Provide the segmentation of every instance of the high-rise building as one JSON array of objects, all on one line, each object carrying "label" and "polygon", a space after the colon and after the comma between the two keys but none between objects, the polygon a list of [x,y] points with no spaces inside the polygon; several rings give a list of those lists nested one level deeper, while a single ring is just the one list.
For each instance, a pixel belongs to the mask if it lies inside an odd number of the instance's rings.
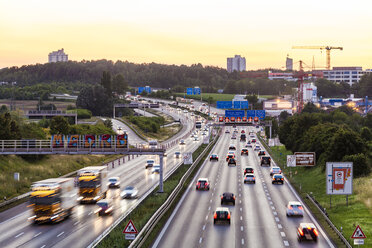
[{"label": "high-rise building", "polygon": [[240,56],[241,55],[235,55],[235,57],[231,58],[227,58],[227,71],[231,73],[232,72],[235,70],[236,71],[245,71],[246,69],[246,60],[245,58]]},{"label": "high-rise building", "polygon": [[64,62],[68,61],[68,55],[64,53],[64,49],[62,48],[61,50],[50,52],[52,53],[49,53],[48,57],[48,61],[49,63],[56,62],[60,62],[60,61]]},{"label": "high-rise building", "polygon": [[287,55],[286,62],[286,70],[288,70],[292,71],[293,69],[293,59],[288,57]]}]

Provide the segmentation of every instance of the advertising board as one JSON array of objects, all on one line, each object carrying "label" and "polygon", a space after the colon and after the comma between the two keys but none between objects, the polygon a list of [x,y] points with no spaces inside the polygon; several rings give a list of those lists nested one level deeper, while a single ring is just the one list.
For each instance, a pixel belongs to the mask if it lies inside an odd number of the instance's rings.
[{"label": "advertising board", "polygon": [[315,152],[295,152],[296,160],[296,166],[302,167],[300,166],[315,166],[316,161],[316,157]]},{"label": "advertising board", "polygon": [[348,195],[352,194],[353,188],[353,162],[326,162],[326,193],[330,195]]}]

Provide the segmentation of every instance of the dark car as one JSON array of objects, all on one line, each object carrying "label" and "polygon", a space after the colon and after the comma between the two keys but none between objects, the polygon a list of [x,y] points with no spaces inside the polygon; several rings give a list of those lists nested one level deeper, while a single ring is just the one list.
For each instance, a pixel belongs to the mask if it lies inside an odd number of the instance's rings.
[{"label": "dark car", "polygon": [[210,188],[209,180],[206,178],[199,178],[196,184],[196,190],[209,190]]},{"label": "dark car", "polygon": [[256,139],[252,139],[251,142],[252,143],[256,143]]},{"label": "dark car", "polygon": [[99,215],[99,216],[104,215],[111,215],[113,210],[112,204],[110,200],[104,199],[102,199],[96,203],[99,208],[95,210],[95,213]]},{"label": "dark car", "polygon": [[274,174],[272,178],[272,184],[278,183],[276,184],[284,184],[284,179],[283,175],[279,174]]},{"label": "dark car", "polygon": [[317,242],[318,236],[318,232],[316,226],[312,223],[300,223],[299,227],[297,229],[297,234],[299,242],[301,242],[305,240],[308,240]]},{"label": "dark car", "polygon": [[243,133],[242,135],[241,133],[240,140],[240,141],[244,141],[245,143],[246,139],[246,135]]},{"label": "dark car", "polygon": [[212,154],[210,157],[210,161],[214,161],[212,160],[218,161],[218,155],[216,154]]},{"label": "dark car", "polygon": [[111,188],[120,188],[120,178],[118,177],[110,177],[108,180],[108,187]]},{"label": "dark car", "polygon": [[226,160],[227,161],[231,158],[235,158],[235,153],[233,151],[229,151],[227,155]]},{"label": "dark car", "polygon": [[263,165],[268,166],[272,165],[271,164],[271,158],[267,156],[263,156],[265,157],[261,157],[261,161],[260,165],[263,166]]},{"label": "dark car", "polygon": [[246,175],[245,173],[244,180],[245,185],[247,183],[251,183],[255,184],[255,178],[254,174],[248,173]]},{"label": "dark car", "polygon": [[266,155],[265,151],[262,150],[258,152],[258,156],[262,156]]},{"label": "dark car", "polygon": [[241,153],[241,155],[247,155],[248,157],[248,149],[246,148],[242,148]]},{"label": "dark car", "polygon": [[228,161],[228,166],[232,165],[230,166],[236,166],[237,164],[236,165],[236,160],[234,158],[230,158]]},{"label": "dark car", "polygon": [[230,212],[228,208],[218,207],[214,213],[214,217],[213,220],[215,225],[218,222],[227,222],[230,226],[231,220],[231,216]]},{"label": "dark car", "polygon": [[221,205],[229,203],[233,203],[231,204],[235,205],[235,195],[233,193],[225,192],[221,197]]},{"label": "dark car", "polygon": [[250,167],[246,167],[244,171],[244,174],[250,173],[254,173],[254,169]]}]

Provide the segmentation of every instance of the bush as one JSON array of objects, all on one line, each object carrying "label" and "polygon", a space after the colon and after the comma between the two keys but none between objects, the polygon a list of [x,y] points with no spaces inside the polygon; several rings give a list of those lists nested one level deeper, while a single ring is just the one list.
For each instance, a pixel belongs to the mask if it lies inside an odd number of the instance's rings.
[{"label": "bush", "polygon": [[365,155],[361,153],[357,154],[349,155],[347,155],[343,157],[342,161],[347,162],[353,162],[353,175],[354,177],[358,177],[368,175],[371,171],[371,166],[368,164],[367,159]]},{"label": "bush", "polygon": [[138,126],[142,131],[147,132],[151,132],[156,133],[159,131],[161,124],[162,126],[165,122],[165,119],[162,117],[153,117],[131,116],[130,118],[129,116],[129,121],[133,124]]},{"label": "bush", "polygon": [[92,112],[90,110],[86,109],[76,109],[77,111],[78,119],[90,119],[92,116]]}]

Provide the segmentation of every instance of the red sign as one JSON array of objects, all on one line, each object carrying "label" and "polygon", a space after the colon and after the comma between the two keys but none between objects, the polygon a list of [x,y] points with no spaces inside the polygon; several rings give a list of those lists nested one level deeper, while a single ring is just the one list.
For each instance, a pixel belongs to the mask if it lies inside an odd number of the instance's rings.
[{"label": "red sign", "polygon": [[244,122],[248,121],[247,120],[247,117],[243,117],[242,120]]},{"label": "red sign", "polygon": [[258,122],[259,120],[259,118],[258,117],[254,117],[254,122]]},{"label": "red sign", "polygon": [[138,232],[133,223],[130,219],[128,223],[126,226],[123,231],[123,233],[128,234],[137,234]]},{"label": "red sign", "polygon": [[353,239],[365,239],[366,237],[359,225],[358,225],[355,230],[352,236],[350,237]]},{"label": "red sign", "polygon": [[220,116],[222,117],[219,117],[219,122],[223,122],[224,117]]},{"label": "red sign", "polygon": [[241,122],[241,117],[237,117],[237,122]]},{"label": "red sign", "polygon": [[235,117],[231,117],[231,121],[234,122],[235,122]]},{"label": "red sign", "polygon": [[229,118],[227,117],[225,117],[225,122],[229,122]]},{"label": "red sign", "polygon": [[248,120],[248,122],[252,122],[252,117],[249,117]]}]

